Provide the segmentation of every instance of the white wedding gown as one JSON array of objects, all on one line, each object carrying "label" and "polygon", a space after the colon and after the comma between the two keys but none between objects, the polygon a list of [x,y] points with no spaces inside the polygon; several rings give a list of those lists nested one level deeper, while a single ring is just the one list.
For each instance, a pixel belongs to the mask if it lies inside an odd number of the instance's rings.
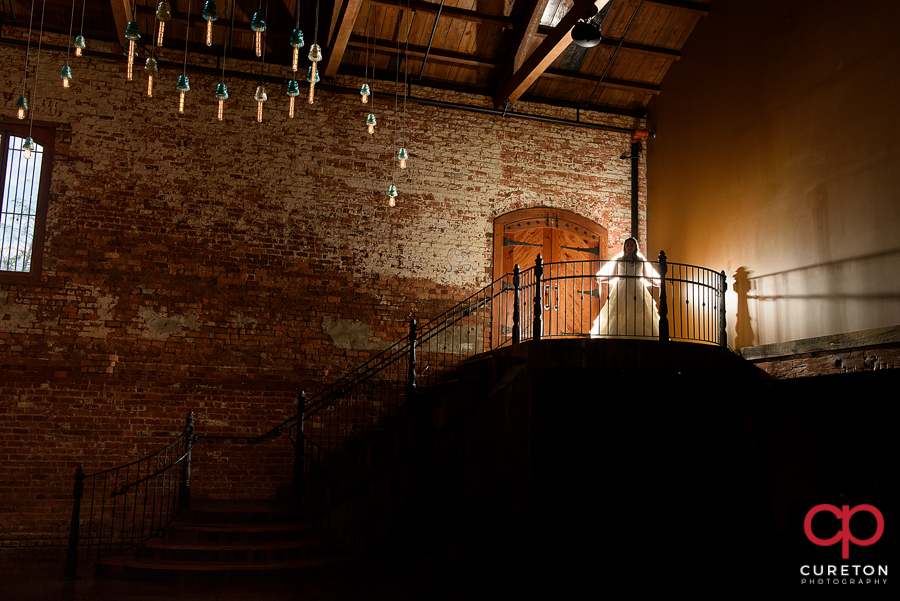
[{"label": "white wedding gown", "polygon": [[638,261],[628,261],[618,255],[607,263],[597,274],[598,282],[608,284],[608,297],[593,325],[591,332],[592,336],[636,336],[659,337],[658,323],[659,319],[652,293],[652,282],[659,283],[658,274],[651,263],[638,252]]}]

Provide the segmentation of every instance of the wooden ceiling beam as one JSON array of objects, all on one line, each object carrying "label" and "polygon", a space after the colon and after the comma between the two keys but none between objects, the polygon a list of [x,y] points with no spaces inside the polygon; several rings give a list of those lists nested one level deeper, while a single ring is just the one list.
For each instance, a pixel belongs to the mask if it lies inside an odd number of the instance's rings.
[{"label": "wooden ceiling beam", "polygon": [[536,39],[536,32],[549,0],[518,0],[529,3],[524,7],[523,18],[524,27],[518,29],[514,32],[515,38],[514,46],[516,49],[510,56],[510,60],[505,74],[511,74],[516,72],[522,65],[527,57],[533,41]]},{"label": "wooden ceiling beam", "polygon": [[[501,62],[497,60],[458,52],[437,49],[432,46],[428,56],[438,59],[471,66],[481,66],[498,67]],[[376,51],[389,54],[397,52],[396,40],[376,39],[373,44]],[[348,42],[349,47],[366,48],[367,40],[364,36],[352,34]],[[409,56],[424,57],[428,50],[426,46],[414,45],[408,45]],[[368,46],[372,47],[373,40],[368,40]],[[401,52],[406,52],[405,46]]]},{"label": "wooden ceiling beam", "polygon": [[685,0],[649,0],[650,3],[655,4],[669,8],[688,12],[699,13],[703,16],[707,16],[709,12],[709,5],[700,2]]},{"label": "wooden ceiling beam", "polygon": [[[120,43],[123,47],[127,46],[127,40],[125,37],[125,30],[128,22],[133,21],[133,15],[131,9],[131,3],[127,0],[110,0],[111,7],[114,19],[117,35]],[[155,35],[151,31],[149,35]]]},{"label": "wooden ceiling beam", "polygon": [[[600,85],[602,86],[643,93],[656,94],[660,93],[660,86],[650,83],[615,79],[604,77]],[[573,79],[582,81],[595,83],[600,81],[600,76],[587,74],[571,71],[556,69],[548,69],[544,72],[544,76],[551,77]]]},{"label": "wooden ceiling beam", "polygon": [[344,0],[341,7],[340,14],[338,18],[338,24],[333,38],[328,45],[329,49],[325,58],[326,64],[324,71],[324,76],[328,77],[332,77],[337,74],[340,65],[349,39],[361,8],[363,4],[363,0]]},{"label": "wooden ceiling beam", "polygon": [[[513,29],[519,24],[514,20],[508,17],[481,14],[476,11],[462,9],[445,5],[441,11],[441,16],[509,29]],[[409,7],[414,13],[437,14],[440,5],[436,3],[425,2],[420,0],[414,0],[409,3]],[[373,4],[388,6],[394,8],[398,7],[397,0],[369,0]],[[406,4],[400,8],[406,9]]]},{"label": "wooden ceiling beam", "polygon": [[[624,41],[626,42],[622,42],[621,49],[652,56],[676,60],[680,59],[681,55],[680,51],[662,47],[648,45]],[[613,47],[619,46],[620,39],[606,38],[602,38],[600,43],[602,46]],[[544,25],[538,27],[537,35],[544,37],[550,34],[553,28]]]},{"label": "wooden ceiling beam", "polygon": [[572,41],[571,31],[575,24],[581,19],[595,15],[610,0],[578,0],[553,30],[543,41],[528,57],[519,69],[500,82],[494,95],[494,103],[497,108],[502,107],[507,100],[514,101],[518,99],[565,50]]}]

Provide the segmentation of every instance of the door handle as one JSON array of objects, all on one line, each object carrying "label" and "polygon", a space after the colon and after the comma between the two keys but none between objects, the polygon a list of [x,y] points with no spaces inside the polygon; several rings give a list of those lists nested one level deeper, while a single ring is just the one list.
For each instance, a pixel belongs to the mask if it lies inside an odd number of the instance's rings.
[{"label": "door handle", "polygon": [[550,284],[545,282],[544,287],[544,310],[548,311],[551,309],[549,299],[550,295]]}]

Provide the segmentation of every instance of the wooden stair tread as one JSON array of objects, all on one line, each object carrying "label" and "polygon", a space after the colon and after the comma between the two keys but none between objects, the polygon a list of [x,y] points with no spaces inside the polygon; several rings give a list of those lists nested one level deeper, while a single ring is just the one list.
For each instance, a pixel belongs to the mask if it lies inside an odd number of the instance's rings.
[{"label": "wooden stair tread", "polygon": [[232,542],[226,543],[204,542],[177,542],[157,538],[144,542],[141,546],[145,548],[160,549],[208,551],[255,551],[268,550],[291,549],[320,545],[337,544],[334,539],[307,539],[288,541],[253,542],[241,543]]},{"label": "wooden stair tread", "polygon": [[302,530],[313,530],[312,524],[305,522],[268,523],[262,524],[230,523],[200,523],[202,524],[175,522],[168,527],[168,530],[203,532],[232,532],[236,533],[269,532],[282,532]]},{"label": "wooden stair tread", "polygon": [[339,556],[305,559],[276,560],[272,561],[228,562],[209,561],[205,562],[153,561],[142,559],[137,559],[131,556],[119,555],[105,558],[98,561],[99,564],[114,567],[147,570],[176,571],[237,571],[295,569],[318,567],[347,562],[353,559],[348,556]]}]

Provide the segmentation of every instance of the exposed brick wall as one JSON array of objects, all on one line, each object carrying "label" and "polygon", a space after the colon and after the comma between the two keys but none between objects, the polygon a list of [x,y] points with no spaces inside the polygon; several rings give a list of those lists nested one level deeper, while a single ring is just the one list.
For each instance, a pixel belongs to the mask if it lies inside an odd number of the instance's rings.
[{"label": "exposed brick wall", "polygon": [[[366,112],[356,96],[318,91],[314,107],[301,102],[296,119],[287,119],[284,90],[271,85],[263,124],[255,123],[254,81],[230,80],[224,123],[215,121],[215,77],[191,72],[186,115],[177,117],[176,73],[161,72],[153,99],[146,98],[140,69],[131,85],[125,81],[123,60],[72,57],[73,89],[63,90],[57,77],[64,55],[44,49],[34,119],[57,127],[43,275],[39,285],[0,284],[0,510],[3,532],[55,531],[68,520],[73,469],[82,462],[89,473],[151,452],[179,433],[188,410],[196,413],[198,433],[261,432],[292,412],[298,390],[314,391],[406,333],[409,317],[428,320],[489,282],[492,264],[492,220],[514,209],[546,206],[574,211],[604,225],[610,232],[610,254],[617,252],[630,229],[630,161],[617,158],[630,147],[627,135],[408,104],[407,143],[411,169],[395,173],[400,195],[396,208],[387,208],[394,104],[377,98],[374,107],[380,124],[374,137],[364,133]],[[229,444],[198,451],[194,494],[216,496],[247,494],[231,481],[213,475],[252,473],[249,494],[268,495],[290,478],[283,443],[271,450],[228,456]],[[10,119],[20,90],[24,48],[0,45],[0,89],[4,90],[3,119]],[[474,105],[489,106],[487,98],[415,88],[415,95]],[[575,111],[520,103],[515,110],[574,120]],[[642,125],[629,118],[581,115],[623,128]],[[641,240],[645,240],[646,187],[641,164]],[[119,52],[114,46],[92,41],[91,49]],[[335,84],[359,88],[357,79],[338,79]],[[45,43],[65,45],[65,38],[46,37]],[[376,91],[393,90],[393,84],[376,82]],[[229,63],[252,73],[258,66]],[[6,38],[22,34],[4,27]]]}]

